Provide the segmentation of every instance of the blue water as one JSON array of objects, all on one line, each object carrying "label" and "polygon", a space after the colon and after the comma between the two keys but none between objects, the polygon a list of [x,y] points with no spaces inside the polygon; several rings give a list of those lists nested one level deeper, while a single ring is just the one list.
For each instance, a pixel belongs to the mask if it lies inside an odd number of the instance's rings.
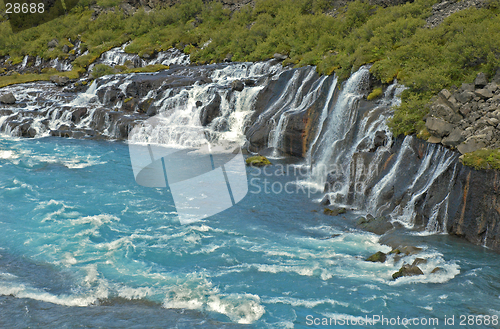
[{"label": "blue water", "polygon": [[[392,258],[384,264],[365,262],[366,257],[378,251],[389,251],[390,247],[379,244],[377,236],[352,228],[356,213],[337,217],[326,216],[317,202],[321,194],[306,195],[299,188],[272,194],[270,187],[303,179],[291,170],[296,160],[279,161],[265,173],[248,167],[248,179],[253,179],[247,196],[235,206],[217,215],[190,225],[180,225],[169,189],[145,188],[134,183],[127,145],[119,142],[104,142],[49,138],[31,140],[0,137],[0,144],[0,303],[0,328],[104,327],[152,328],[214,328],[247,326],[253,328],[298,328],[315,327],[308,318],[358,319],[378,315],[387,318],[439,318],[438,329],[444,326],[443,319],[455,316],[455,328],[461,315],[500,316],[500,256],[481,247],[477,247],[446,235],[429,236],[401,233],[401,242],[424,248],[421,253],[394,262]],[[392,280],[391,276],[405,261],[410,263],[417,257],[428,258],[428,263],[422,266],[425,276]],[[350,328],[387,328],[379,322],[375,325],[354,325]],[[288,164],[289,170],[282,174],[278,169]],[[437,266],[444,270],[435,274],[429,273]],[[476,328],[496,326],[469,326]]]}]

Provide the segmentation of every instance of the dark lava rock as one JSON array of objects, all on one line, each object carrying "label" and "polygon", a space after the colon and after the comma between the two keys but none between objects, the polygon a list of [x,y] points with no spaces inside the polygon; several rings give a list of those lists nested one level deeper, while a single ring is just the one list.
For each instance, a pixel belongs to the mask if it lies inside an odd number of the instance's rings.
[{"label": "dark lava rock", "polygon": [[55,75],[50,77],[50,81],[57,85],[58,86],[64,86],[68,84],[69,82],[69,78],[64,76],[59,76]]},{"label": "dark lava rock", "polygon": [[379,235],[383,235],[394,227],[392,223],[385,217],[379,217],[375,218],[370,215],[365,216],[367,217],[360,217],[355,225],[359,228]]},{"label": "dark lava rock", "polygon": [[234,91],[242,91],[244,88],[244,84],[243,82],[239,80],[236,80],[231,83],[231,89]]},{"label": "dark lava rock", "polygon": [[216,93],[214,99],[200,111],[200,120],[202,125],[205,126],[209,125],[214,119],[220,115],[220,111],[221,97],[218,93]]},{"label": "dark lava rock", "polygon": [[320,202],[321,205],[326,206],[330,205],[331,204],[330,199],[328,195],[325,195]]},{"label": "dark lava rock", "polygon": [[16,98],[15,97],[12,93],[10,93],[0,96],[0,102],[4,104],[14,104],[16,102]]},{"label": "dark lava rock", "polygon": [[379,262],[383,263],[385,262],[387,257],[386,254],[380,251],[377,252],[366,259],[366,261],[375,262]]},{"label": "dark lava rock", "polygon": [[344,208],[336,208],[332,209],[328,208],[324,208],[323,214],[333,216],[338,216],[338,215],[346,213],[348,211]]},{"label": "dark lava rock", "polygon": [[392,276],[393,279],[396,279],[400,277],[413,276],[422,275],[424,274],[418,266],[411,265],[407,264],[404,264],[400,269],[399,271],[394,273]]},{"label": "dark lava rock", "polygon": [[398,247],[393,249],[390,253],[393,254],[400,254],[402,253],[406,255],[411,255],[416,254],[422,251],[422,248],[411,246],[400,246]]}]

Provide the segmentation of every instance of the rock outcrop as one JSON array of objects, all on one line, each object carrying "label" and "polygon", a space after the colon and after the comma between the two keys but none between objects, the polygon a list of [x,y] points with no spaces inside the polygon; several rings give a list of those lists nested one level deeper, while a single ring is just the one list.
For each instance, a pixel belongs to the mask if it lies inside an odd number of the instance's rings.
[{"label": "rock outcrop", "polygon": [[492,148],[500,148],[500,68],[493,79],[489,83],[484,73],[479,73],[473,84],[462,84],[461,88],[453,92],[443,89],[434,99],[430,107],[430,111],[426,119],[426,127],[431,135],[428,141],[432,143],[440,143],[445,146],[456,149],[462,154],[472,152],[483,147]]}]

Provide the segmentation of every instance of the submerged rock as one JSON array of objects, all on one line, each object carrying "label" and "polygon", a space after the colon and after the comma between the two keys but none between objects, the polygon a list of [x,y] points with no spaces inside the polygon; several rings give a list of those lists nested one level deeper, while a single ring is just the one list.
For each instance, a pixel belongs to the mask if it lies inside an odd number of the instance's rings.
[{"label": "submerged rock", "polygon": [[251,166],[260,167],[268,165],[271,165],[271,162],[264,156],[252,156],[248,158],[247,158],[245,162],[246,162],[246,165]]},{"label": "submerged rock", "polygon": [[375,262],[379,262],[383,263],[386,261],[387,255],[384,253],[380,251],[377,252],[366,259],[366,261]]},{"label": "submerged rock", "polygon": [[365,217],[358,218],[356,225],[358,228],[374,233],[378,235],[383,235],[394,227],[392,223],[385,217],[379,217],[375,218],[369,214]]}]

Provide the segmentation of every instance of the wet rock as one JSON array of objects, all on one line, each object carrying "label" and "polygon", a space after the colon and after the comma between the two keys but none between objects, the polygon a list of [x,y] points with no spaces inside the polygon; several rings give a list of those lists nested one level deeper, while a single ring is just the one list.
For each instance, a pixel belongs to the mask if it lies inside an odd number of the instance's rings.
[{"label": "wet rock", "polygon": [[453,127],[453,125],[448,122],[442,119],[433,117],[428,117],[426,123],[426,127],[429,132],[433,135],[439,137],[443,137],[447,135],[452,131]]},{"label": "wet rock", "polygon": [[498,68],[496,72],[496,73],[492,79],[492,82],[498,84],[496,85],[500,85],[500,68]]},{"label": "wet rock", "polygon": [[231,88],[233,91],[237,91],[241,92],[244,88],[244,84],[243,82],[239,80],[236,80],[231,83]]},{"label": "wet rock", "polygon": [[373,262],[377,262],[384,263],[385,262],[387,257],[386,254],[380,251],[379,251],[374,254],[370,256],[365,260],[368,261]]},{"label": "wet rock", "polygon": [[320,202],[321,205],[326,206],[330,205],[331,204],[330,199],[328,195],[325,195]]},{"label": "wet rock", "polygon": [[478,74],[474,81],[474,84],[476,88],[481,88],[487,85],[488,83],[485,73],[481,72],[482,73],[478,73]]},{"label": "wet rock", "polygon": [[438,273],[443,271],[443,269],[439,267],[435,267],[431,272],[431,274],[433,274]]},{"label": "wet rock", "polygon": [[197,106],[195,107],[200,107],[204,104],[200,101],[196,101],[195,105]]},{"label": "wet rock", "polygon": [[220,111],[221,97],[217,92],[215,96],[209,104],[203,108],[200,112],[200,120],[202,125],[205,126],[209,125],[214,119],[220,115]]},{"label": "wet rock", "polygon": [[406,264],[404,264],[400,269],[399,271],[394,273],[392,276],[393,279],[396,279],[400,277],[415,276],[422,275],[424,274],[421,269],[417,266]]},{"label": "wet rock", "polygon": [[344,208],[340,207],[341,208],[336,208],[332,209],[328,208],[324,208],[323,214],[324,213],[325,215],[336,216],[337,216],[341,214],[344,214],[348,211]]},{"label": "wet rock", "polygon": [[64,45],[62,48],[62,50],[64,53],[68,53],[70,49],[68,45]]},{"label": "wet rock", "polygon": [[357,219],[356,227],[374,233],[378,235],[383,235],[388,231],[393,229],[393,225],[388,218],[382,216],[375,218],[370,215],[365,216],[367,217],[361,217]]},{"label": "wet rock", "polygon": [[385,146],[387,142],[387,136],[385,131],[377,131],[375,134],[374,140],[373,141],[374,145],[374,149],[376,149],[381,146]]},{"label": "wet rock", "polygon": [[136,108],[138,104],[139,100],[136,98],[129,98],[125,100],[124,100],[123,104],[121,108],[124,111],[134,111]]},{"label": "wet rock", "polygon": [[426,141],[433,144],[436,144],[441,143],[442,139],[438,137],[434,136],[432,136]]},{"label": "wet rock", "polygon": [[58,86],[64,86],[68,84],[69,82],[69,78],[64,76],[59,76],[55,75],[50,77],[50,81],[57,85]]},{"label": "wet rock", "polygon": [[260,167],[268,165],[271,165],[271,162],[264,156],[250,156],[252,157],[248,157],[245,161],[247,166]]},{"label": "wet rock", "polygon": [[79,108],[72,112],[71,121],[77,124],[78,123],[80,122],[81,118],[87,115],[87,109],[85,108]]},{"label": "wet rock", "polygon": [[478,89],[474,91],[475,95],[481,97],[483,99],[491,98],[494,95],[492,91],[487,89]]},{"label": "wet rock", "polygon": [[16,101],[16,99],[13,93],[8,93],[1,96],[0,97],[0,103],[7,104],[9,104],[10,105],[15,103]]},{"label": "wet rock", "polygon": [[413,261],[412,266],[417,266],[423,264],[427,264],[427,259],[421,258],[417,258]]},{"label": "wet rock", "polygon": [[147,113],[147,112],[149,109],[154,100],[153,98],[149,98],[149,99],[139,102],[138,107],[138,111],[142,113]]},{"label": "wet rock", "polygon": [[232,62],[232,57],[234,56],[230,53],[226,54],[226,55],[223,61],[226,62]]}]

